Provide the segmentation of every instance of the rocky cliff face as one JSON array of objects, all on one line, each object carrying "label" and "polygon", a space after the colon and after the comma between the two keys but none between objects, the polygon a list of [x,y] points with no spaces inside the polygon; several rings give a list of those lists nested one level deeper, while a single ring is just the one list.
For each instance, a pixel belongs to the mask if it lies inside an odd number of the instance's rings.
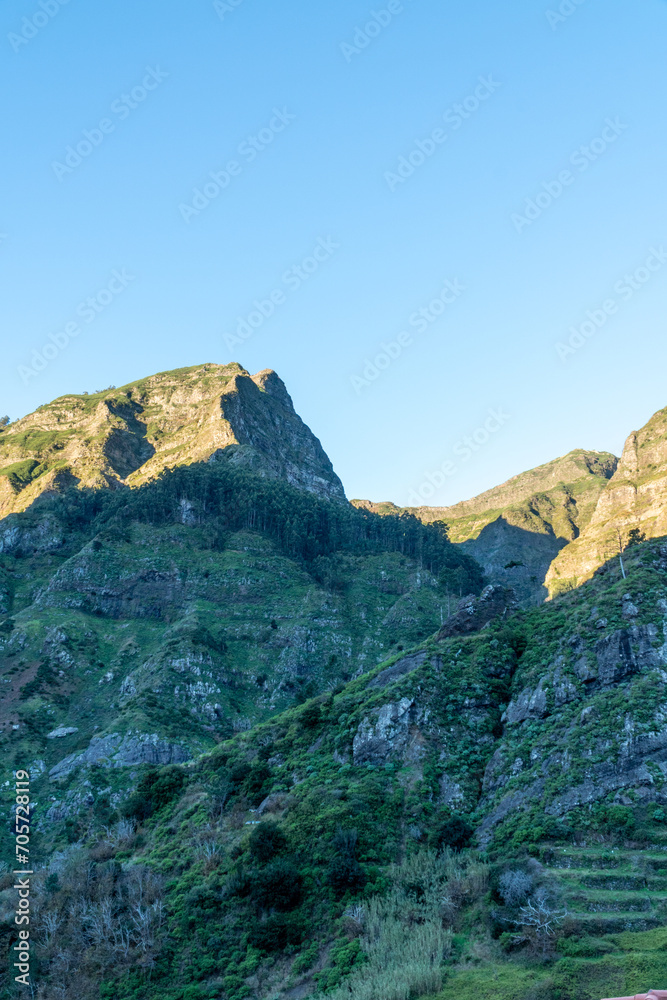
[{"label": "rocky cliff face", "polygon": [[277,373],[267,370],[251,377],[239,364],[221,365],[210,364],[159,374],[120,388],[91,395],[62,397],[0,430],[0,516],[26,509],[39,495],[69,485],[116,488],[142,485],[166,468],[204,461],[228,461],[268,477],[277,478],[322,497],[345,501],[343,488],[318,440],[295,412],[289,394]]},{"label": "rocky cliff face", "polygon": [[[578,450],[540,467],[514,477],[507,482],[472,499],[449,507],[409,508],[413,513],[426,523],[442,520],[448,524],[451,540],[458,544],[481,565],[488,580],[493,583],[513,587],[521,601],[529,604],[541,601],[547,596],[545,581],[549,568],[561,549],[578,536],[592,518],[599,498],[617,467],[617,459],[611,454]],[[373,504],[366,501],[352,501],[358,505],[382,513],[394,513],[399,510],[392,504]]]},{"label": "rocky cliff face", "polygon": [[548,573],[546,582],[552,594],[578,585],[591,577],[594,572],[607,561],[619,555],[620,548],[625,547],[634,532],[649,538],[658,537],[667,533],[667,410],[661,410],[638,432],[633,432],[626,441],[622,457],[615,473],[601,493],[592,517],[580,535],[559,553]]}]

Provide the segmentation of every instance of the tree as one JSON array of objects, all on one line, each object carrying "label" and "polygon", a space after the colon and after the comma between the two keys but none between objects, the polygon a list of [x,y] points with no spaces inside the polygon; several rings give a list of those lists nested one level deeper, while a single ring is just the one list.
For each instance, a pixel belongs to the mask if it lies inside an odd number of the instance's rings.
[{"label": "tree", "polygon": [[626,574],[624,566],[623,557],[624,548],[622,536],[620,529],[616,528],[616,533],[618,545],[620,567],[622,573],[623,579],[626,579]]},{"label": "tree", "polygon": [[516,921],[521,926],[525,933],[545,955],[552,945],[557,933],[558,928],[567,914],[567,910],[555,910],[542,893],[537,893],[534,903],[530,900],[520,909],[520,919]]},{"label": "tree", "polygon": [[626,548],[630,548],[632,546],[640,544],[646,540],[646,535],[637,527],[632,529],[629,533],[628,539],[627,543]]},{"label": "tree", "polygon": [[263,822],[253,830],[250,838],[249,845],[251,856],[260,863],[266,863],[282,852],[287,849],[287,838],[279,826],[272,822]]},{"label": "tree", "polygon": [[9,416],[2,416],[4,417],[0,417],[0,429],[2,429],[9,425],[10,421],[10,420]]},{"label": "tree", "polygon": [[434,847],[439,850],[443,848],[448,847],[455,851],[459,851],[468,846],[475,830],[465,818],[457,815],[446,816],[434,829],[430,839]]}]

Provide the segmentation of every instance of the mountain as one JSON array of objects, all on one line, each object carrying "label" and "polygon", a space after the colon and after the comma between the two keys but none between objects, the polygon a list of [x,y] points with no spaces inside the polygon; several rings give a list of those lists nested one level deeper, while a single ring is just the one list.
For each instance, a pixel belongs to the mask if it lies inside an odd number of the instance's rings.
[{"label": "mountain", "polygon": [[453,572],[477,592],[483,583],[478,565],[448,542],[441,532],[414,519],[383,518],[351,507],[321,445],[296,414],[283,383],[273,371],[251,377],[237,365],[206,365],[156,376],[90,397],[64,397],[7,427],[0,436],[7,514],[0,523],[0,613],[6,616],[0,636],[0,660],[11,679],[0,700],[5,746],[19,745],[52,771],[72,770],[80,759],[182,760],[284,708],[366,670],[393,649],[414,643],[439,627],[451,595],[446,581]]},{"label": "mountain", "polygon": [[[0,525],[0,749],[11,768],[30,771],[31,956],[36,996],[82,1000],[446,1000],[489,993],[502,1000],[596,1000],[667,984],[667,534],[662,522],[663,413],[630,439],[620,463],[611,455],[577,451],[453,508],[407,510],[359,501],[349,504],[322,448],[295,413],[284,386],[273,372],[250,377],[241,367],[204,365],[94,395],[60,399],[0,432],[6,505]],[[16,940],[15,844],[11,833],[0,845],[0,934],[8,956]],[[9,829],[16,802],[10,771],[0,791]],[[0,1000],[16,995],[5,964],[0,973]],[[624,563],[603,540],[619,530]],[[548,575],[552,600],[541,600]]]},{"label": "mountain", "polygon": [[326,498],[345,501],[344,490],[318,440],[296,414],[288,391],[275,372],[267,370],[252,376],[238,364],[223,365],[206,364],[150,377],[128,385],[89,395],[67,395],[0,430],[0,515],[27,509],[41,494],[71,485],[120,488],[148,482],[166,468],[199,462],[223,460],[271,478],[277,478]]},{"label": "mountain", "polygon": [[608,560],[617,555],[633,536],[658,537],[667,534],[667,409],[657,412],[640,431],[632,433],[627,439],[618,468],[600,495],[593,515],[579,537],[564,549],[553,562],[545,582],[552,593],[576,586],[587,579]]},{"label": "mountain", "polygon": [[418,517],[425,523],[444,521],[448,524],[450,538],[481,565],[488,579],[500,585],[512,585],[523,602],[536,603],[548,596],[545,581],[551,564],[561,550],[584,530],[593,516],[598,499],[617,469],[618,460],[611,454],[578,450],[549,463],[514,477],[505,483],[470,500],[448,507],[399,508],[390,503],[378,504],[357,500],[351,501],[357,506],[379,513],[398,514],[403,510]]},{"label": "mountain", "polygon": [[[574,1000],[644,989],[667,978],[667,748],[664,731],[667,694],[667,548],[663,540],[636,546],[628,553],[626,580],[614,562],[582,587],[538,608],[516,612],[494,588],[465,601],[437,635],[391,657],[354,680],[252,727],[184,765],[139,769],[135,745],[106,742],[106,756],[78,757],[77,767],[34,774],[35,799],[49,804],[49,821],[38,820],[34,836],[43,857],[54,859],[36,875],[45,925],[59,930],[40,939],[38,954],[44,977],[54,991],[75,983],[77,997],[109,1000],[329,996],[332,1000],[437,996],[441,1000],[482,993],[490,978],[500,1000]],[[83,914],[106,922],[107,934],[80,934]],[[478,631],[466,629],[469,614],[477,618]]]}]

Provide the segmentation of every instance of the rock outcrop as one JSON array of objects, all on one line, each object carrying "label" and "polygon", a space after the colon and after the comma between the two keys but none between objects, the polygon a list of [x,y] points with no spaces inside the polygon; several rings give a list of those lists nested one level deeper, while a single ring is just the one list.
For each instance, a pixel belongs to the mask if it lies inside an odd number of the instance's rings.
[{"label": "rock outcrop", "polygon": [[469,595],[460,601],[455,612],[445,623],[437,634],[437,639],[442,640],[458,635],[468,635],[481,629],[495,618],[506,616],[517,609],[518,604],[515,592],[511,588],[489,585],[483,591],[479,598],[474,595]]},{"label": "rock outcrop", "polygon": [[67,756],[48,771],[52,781],[67,777],[77,768],[95,765],[107,767],[126,767],[147,763],[158,765],[181,763],[191,759],[192,753],[182,744],[171,744],[155,735],[129,733],[123,734],[110,734],[106,736],[93,737],[87,749]]}]

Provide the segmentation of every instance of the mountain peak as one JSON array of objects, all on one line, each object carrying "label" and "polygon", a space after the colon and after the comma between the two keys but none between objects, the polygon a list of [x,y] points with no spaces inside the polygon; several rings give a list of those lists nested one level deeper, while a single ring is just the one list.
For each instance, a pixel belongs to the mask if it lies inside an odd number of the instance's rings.
[{"label": "mountain peak", "polygon": [[69,485],[115,488],[140,485],[157,476],[165,468],[214,460],[228,460],[269,478],[282,478],[293,485],[330,499],[345,500],[343,487],[318,440],[296,414],[289,393],[277,373],[268,369],[252,375],[238,363],[206,364],[158,373],[118,388],[114,387],[92,394],[64,395],[11,424],[0,433],[0,514],[23,510],[42,494]]}]

